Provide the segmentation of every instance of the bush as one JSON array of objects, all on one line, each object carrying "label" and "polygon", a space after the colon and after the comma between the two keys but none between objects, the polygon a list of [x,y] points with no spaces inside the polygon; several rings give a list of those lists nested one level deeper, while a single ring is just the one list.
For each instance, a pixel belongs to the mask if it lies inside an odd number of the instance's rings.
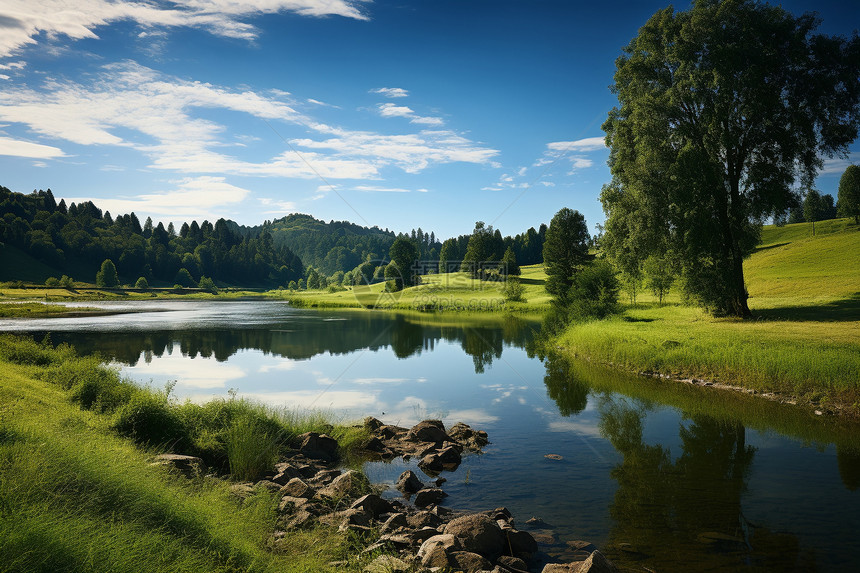
[{"label": "bush", "polygon": [[517,302],[525,302],[523,295],[525,291],[525,287],[523,286],[518,278],[512,276],[508,276],[502,288],[502,293],[506,301]]},{"label": "bush", "polygon": [[57,278],[53,277],[49,277],[45,282],[45,286],[51,287],[55,287],[59,286],[60,282]]},{"label": "bush", "polygon": [[267,470],[271,469],[277,461],[279,456],[279,433],[273,426],[258,418],[247,415],[240,417],[233,422],[226,434],[225,439],[230,471],[234,479],[245,480],[254,480]]},{"label": "bush", "polygon": [[183,287],[194,287],[196,283],[187,269],[183,267],[184,268],[180,268],[175,277],[174,282],[179,285]]},{"label": "bush", "polygon": [[113,428],[121,435],[130,438],[143,445],[183,450],[189,445],[187,429],[176,409],[170,402],[167,392],[156,392],[149,389],[141,389],[134,392],[129,401],[117,410],[113,423]]},{"label": "bush", "polygon": [[74,287],[74,280],[70,277],[66,275],[62,275],[62,276],[59,281],[60,285],[65,288],[70,289]]},{"label": "bush", "polygon": [[142,276],[137,279],[137,280],[135,284],[135,288],[143,290],[147,290],[149,289],[149,285],[147,279]]},{"label": "bush", "polygon": [[198,284],[198,288],[206,292],[213,294],[218,294],[218,290],[213,280],[208,277],[202,276]]},{"label": "bush", "polygon": [[598,260],[586,266],[575,275],[573,284],[569,291],[568,300],[569,314],[571,318],[603,318],[618,311],[618,301],[620,290],[620,284],[614,266],[603,260]]}]

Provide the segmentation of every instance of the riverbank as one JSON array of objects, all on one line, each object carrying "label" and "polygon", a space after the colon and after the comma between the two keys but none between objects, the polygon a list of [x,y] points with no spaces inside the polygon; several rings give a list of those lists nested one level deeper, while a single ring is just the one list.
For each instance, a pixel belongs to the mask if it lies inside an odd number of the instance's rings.
[{"label": "riverbank", "polygon": [[265,492],[240,505],[230,490],[230,481],[212,477],[188,481],[150,463],[162,444],[186,441],[185,447],[209,459],[212,466],[224,463],[235,474],[252,470],[257,460],[280,439],[313,427],[339,436],[345,449],[359,437],[354,428],[332,425],[321,416],[293,416],[277,414],[241,400],[222,400],[203,406],[173,404],[164,393],[132,387],[94,358],[77,357],[69,347],[52,348],[7,336],[0,337],[0,471],[0,571],[139,571],[142,566],[149,571],[279,571],[296,572],[345,570],[328,563],[345,559],[354,552],[350,540],[327,528],[298,531],[274,553],[264,545],[275,525],[276,495]]}]

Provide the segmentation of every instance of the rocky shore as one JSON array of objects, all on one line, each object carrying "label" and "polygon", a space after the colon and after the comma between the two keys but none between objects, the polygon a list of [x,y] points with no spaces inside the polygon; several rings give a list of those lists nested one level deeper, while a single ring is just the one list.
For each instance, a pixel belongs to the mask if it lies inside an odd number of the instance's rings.
[{"label": "rocky shore", "polygon": [[[546,563],[546,556],[541,554],[539,540],[548,535],[518,529],[510,512],[504,507],[473,513],[457,512],[440,505],[447,494],[442,487],[446,479],[437,476],[444,470],[453,471],[460,465],[463,452],[479,453],[488,442],[487,434],[459,422],[447,430],[439,420],[425,420],[410,428],[387,425],[371,417],[363,421],[371,436],[363,446],[370,455],[385,459],[418,457],[418,468],[431,480],[425,484],[415,472],[404,471],[395,486],[402,495],[401,499],[385,499],[360,471],[337,469],[338,443],[328,435],[311,432],[298,437],[297,448],[259,481],[234,484],[230,490],[242,500],[266,489],[280,495],[278,528],[268,541],[272,550],[289,541],[290,531],[298,528],[333,527],[358,539],[363,548],[359,557],[367,561],[366,573],[418,573],[443,572],[488,573],[607,573],[618,571],[592,544],[585,541],[568,542],[572,560],[564,563]],[[164,455],[157,462],[174,467],[187,475],[201,474],[204,470],[199,459],[188,456]],[[546,525],[537,517],[525,522],[525,529],[539,530]]]}]

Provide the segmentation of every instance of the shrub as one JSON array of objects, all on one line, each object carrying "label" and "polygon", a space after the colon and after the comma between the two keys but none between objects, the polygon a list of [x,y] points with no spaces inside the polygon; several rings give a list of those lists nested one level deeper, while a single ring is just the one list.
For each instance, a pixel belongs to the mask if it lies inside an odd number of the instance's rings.
[{"label": "shrub", "polygon": [[512,276],[508,276],[502,288],[502,293],[506,301],[517,302],[524,302],[525,300],[523,296],[525,289],[518,278]]},{"label": "shrub", "polygon": [[586,318],[590,317],[601,318],[618,311],[618,301],[620,289],[620,284],[614,266],[603,260],[599,260],[587,265],[574,277],[574,282],[569,292],[569,310],[571,318]]},{"label": "shrub", "polygon": [[59,286],[60,282],[60,280],[54,277],[50,277],[45,281],[45,285],[49,287],[55,287]]},{"label": "shrub", "polygon": [[147,279],[142,276],[137,279],[137,280],[135,284],[135,288],[143,290],[147,290],[149,289],[149,285]]},{"label": "shrub", "polygon": [[198,288],[204,291],[214,294],[218,294],[218,290],[213,280],[208,277],[202,276],[198,284]]},{"label": "shrub", "polygon": [[70,289],[74,287],[74,279],[66,275],[62,275],[62,276],[59,281],[60,285],[64,287],[65,288]]},{"label": "shrub", "polygon": [[186,427],[176,409],[170,402],[167,392],[157,392],[150,389],[142,389],[134,392],[129,401],[117,410],[113,423],[113,427],[119,434],[130,438],[141,444],[159,447],[185,449],[189,443]]},{"label": "shrub", "polygon": [[249,415],[244,415],[235,420],[226,433],[225,439],[230,471],[235,479],[246,480],[254,480],[277,462],[279,453],[279,431],[265,421]]}]

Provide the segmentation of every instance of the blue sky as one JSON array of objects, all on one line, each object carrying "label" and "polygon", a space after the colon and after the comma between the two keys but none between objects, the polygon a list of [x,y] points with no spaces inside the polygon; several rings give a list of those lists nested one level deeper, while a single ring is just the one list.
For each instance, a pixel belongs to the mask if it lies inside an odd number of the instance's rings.
[{"label": "blue sky", "polygon": [[[20,192],[49,188],[68,202],[89,199],[114,214],[131,212],[166,223],[226,217],[250,226],[294,212],[402,231],[419,227],[445,237],[469,232],[480,219],[510,235],[547,221],[563,206],[581,210],[592,229],[603,217],[597,195],[609,176],[600,126],[616,100],[609,90],[616,57],[650,15],[667,4],[653,1],[615,2],[472,0],[188,0],[181,2],[86,0],[1,0],[0,11],[0,184]],[[794,13],[815,9],[823,20],[821,32],[849,35],[860,20],[859,1],[791,2],[781,4]],[[816,187],[835,196],[839,178],[848,161],[828,161]],[[860,162],[860,145],[854,142],[850,161]]]}]

